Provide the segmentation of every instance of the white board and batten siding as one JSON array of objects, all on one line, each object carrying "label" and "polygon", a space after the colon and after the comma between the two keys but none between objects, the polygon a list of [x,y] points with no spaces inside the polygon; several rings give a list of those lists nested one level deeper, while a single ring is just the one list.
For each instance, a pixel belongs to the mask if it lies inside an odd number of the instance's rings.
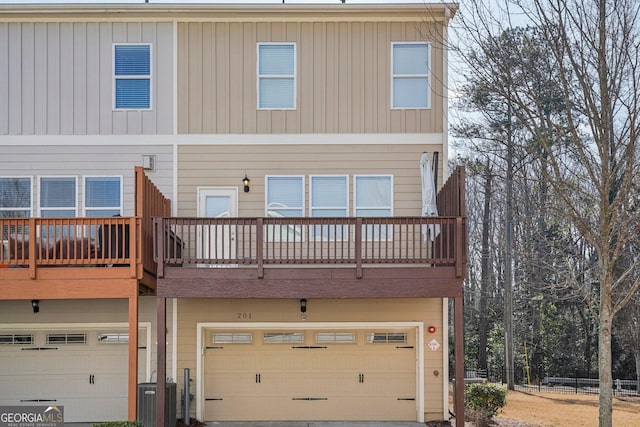
[{"label": "white board and batten siding", "polygon": [[[84,135],[171,134],[173,129],[173,24],[169,22],[0,22],[0,74],[0,130],[0,135]],[[113,43],[152,43],[152,109],[147,111],[115,111],[113,107]]]}]

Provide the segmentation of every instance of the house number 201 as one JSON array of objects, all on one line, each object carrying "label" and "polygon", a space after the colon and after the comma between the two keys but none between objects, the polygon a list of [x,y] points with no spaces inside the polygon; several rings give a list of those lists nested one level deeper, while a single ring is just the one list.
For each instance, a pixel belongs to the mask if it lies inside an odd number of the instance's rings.
[{"label": "house number 201", "polygon": [[243,312],[239,312],[237,313],[236,314],[236,319],[241,320],[247,320],[252,318],[252,314],[251,313]]}]

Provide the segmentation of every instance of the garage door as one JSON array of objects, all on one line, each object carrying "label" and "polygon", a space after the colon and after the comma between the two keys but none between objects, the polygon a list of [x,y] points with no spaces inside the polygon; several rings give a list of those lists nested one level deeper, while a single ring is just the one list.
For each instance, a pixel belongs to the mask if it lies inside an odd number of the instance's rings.
[{"label": "garage door", "polygon": [[[33,330],[16,331],[0,330],[0,405],[45,405],[52,404],[64,406],[65,422],[82,422],[119,420],[127,418],[128,332],[124,329],[106,327],[97,329]],[[139,377],[144,382],[146,375],[146,346],[141,346],[139,352]],[[146,340],[146,331],[139,337]]]},{"label": "garage door", "polygon": [[416,421],[416,330],[410,328],[402,330],[236,330],[205,329],[203,339],[206,344],[203,363],[204,375],[204,419],[212,421],[261,420],[379,420]]}]

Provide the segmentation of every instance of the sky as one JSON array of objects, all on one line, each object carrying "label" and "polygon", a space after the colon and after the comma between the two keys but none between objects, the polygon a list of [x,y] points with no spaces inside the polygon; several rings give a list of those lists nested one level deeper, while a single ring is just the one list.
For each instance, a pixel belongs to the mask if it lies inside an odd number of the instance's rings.
[{"label": "sky", "polygon": [[[54,0],[0,0],[0,3],[7,4],[45,3],[144,3],[144,0],[74,0],[70,1]],[[231,3],[278,4],[283,2],[280,0],[191,0],[183,1],[177,0],[149,0],[149,3]],[[346,3],[355,4],[388,3],[388,4],[399,3],[424,3],[426,0],[346,0]],[[340,3],[340,0],[285,0],[286,3],[296,4],[294,3],[323,4]]]}]

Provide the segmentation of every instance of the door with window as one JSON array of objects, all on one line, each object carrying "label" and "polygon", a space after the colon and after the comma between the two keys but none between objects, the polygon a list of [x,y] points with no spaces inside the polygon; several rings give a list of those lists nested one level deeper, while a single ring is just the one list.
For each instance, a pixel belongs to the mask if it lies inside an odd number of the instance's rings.
[{"label": "door with window", "polygon": [[[237,264],[229,264],[227,260],[236,258],[236,226],[225,222],[211,225],[202,225],[198,226],[197,240],[197,256],[205,262],[198,266],[216,268],[237,266]],[[198,216],[208,218],[230,218],[237,217],[237,188],[198,188]]]}]

